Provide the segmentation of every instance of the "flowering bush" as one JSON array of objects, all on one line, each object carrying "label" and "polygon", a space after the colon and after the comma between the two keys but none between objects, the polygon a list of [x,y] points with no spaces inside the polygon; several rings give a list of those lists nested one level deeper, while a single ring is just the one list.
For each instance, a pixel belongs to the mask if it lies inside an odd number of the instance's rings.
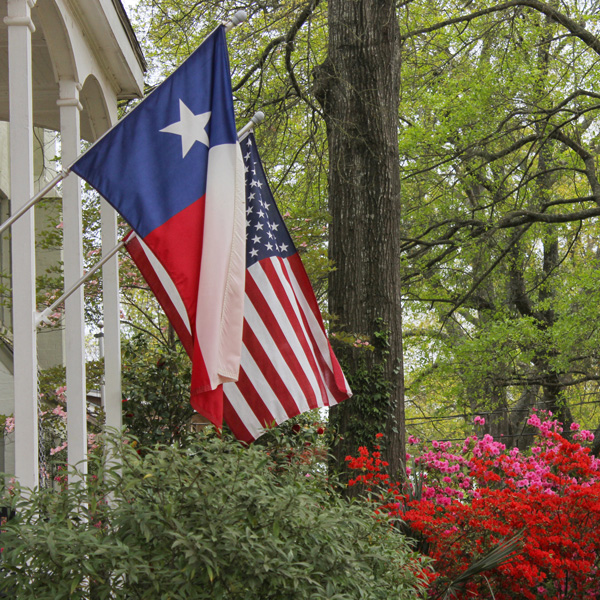
[{"label": "flowering bush", "polygon": [[9,434],[14,432],[15,425],[15,421],[13,416],[1,416],[0,419],[4,422],[3,424],[4,434]]},{"label": "flowering bush", "polygon": [[[435,598],[445,595],[449,585],[475,561],[493,550],[502,540],[523,532],[520,555],[463,584],[456,597],[462,598],[531,599],[600,598],[600,461],[592,456],[584,443],[593,439],[593,435],[575,425],[571,427],[572,440],[563,437],[561,425],[548,414],[534,413],[527,423],[537,429],[536,443],[526,452],[508,448],[487,434],[480,438],[474,435],[459,443],[433,441],[430,446],[413,437],[408,438],[412,449],[407,458],[411,463],[405,483],[393,482],[383,471],[386,465],[381,460],[377,447],[374,453],[361,447],[358,457],[347,457],[349,467],[359,472],[350,485],[363,485],[375,503],[377,514],[401,519],[400,527],[415,540],[420,550],[435,558],[435,572],[428,597]],[[476,424],[482,424],[483,418],[477,417]]]},{"label": "flowering bush", "polygon": [[[39,394],[41,404],[38,414],[41,431],[40,440],[43,453],[43,460],[40,466],[40,475],[42,479],[42,485],[51,485],[52,480],[61,484],[66,483],[67,439],[66,386],[49,386],[47,382],[53,378],[45,372],[46,385],[44,385],[45,392]],[[101,453],[99,432],[104,420],[102,409],[88,403],[87,407],[88,427],[90,431],[87,436],[87,448],[89,453],[97,451]],[[0,415],[0,430],[5,435],[13,434],[15,430],[15,416]]]}]

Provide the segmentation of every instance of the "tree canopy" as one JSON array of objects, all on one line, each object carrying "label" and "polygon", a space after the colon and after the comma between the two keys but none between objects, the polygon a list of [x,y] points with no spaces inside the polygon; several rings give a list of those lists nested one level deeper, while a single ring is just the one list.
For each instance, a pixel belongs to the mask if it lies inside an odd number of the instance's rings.
[{"label": "tree canopy", "polygon": [[472,414],[489,413],[485,429],[527,446],[526,415],[533,406],[551,410],[568,425],[575,419],[595,430],[600,424],[597,408],[598,355],[598,269],[597,218],[600,213],[600,186],[598,182],[598,7],[595,1],[550,3],[534,0],[472,3],[419,0],[352,3],[299,0],[238,3],[183,0],[139,0],[134,20],[151,66],[150,87],[178,65],[216,23],[242,7],[249,14],[248,22],[228,35],[237,117],[241,125],[259,108],[268,115],[257,136],[273,190],[305,260],[356,394],[335,422],[350,446],[370,440],[375,430],[385,430],[399,440],[392,454],[401,459],[406,405],[408,430],[425,436],[457,434],[471,423]]}]

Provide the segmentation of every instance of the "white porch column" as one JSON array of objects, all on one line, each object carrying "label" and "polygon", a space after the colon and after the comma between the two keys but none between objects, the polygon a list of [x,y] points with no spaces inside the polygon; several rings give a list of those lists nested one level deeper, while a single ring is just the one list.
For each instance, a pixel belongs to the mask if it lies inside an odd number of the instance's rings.
[{"label": "white porch column", "polygon": [[[38,487],[39,481],[38,451],[37,360],[35,313],[35,276],[34,211],[29,211],[12,226],[11,252],[12,260],[15,424],[15,474],[21,485],[30,488]],[[15,212],[33,196],[33,130],[32,107],[32,58],[31,35],[35,28],[31,18],[31,10],[36,0],[8,0],[8,13],[4,21],[8,27],[10,139],[11,213]]]},{"label": "white porch column", "polygon": [[[81,285],[65,302],[66,379],[68,464],[76,466],[83,473],[87,473],[87,434],[86,387],[84,333],[84,290]],[[83,271],[81,187],[79,177],[72,173],[63,182],[64,287],[66,292],[82,276]],[[74,81],[59,80],[60,97],[57,103],[60,109],[62,165],[70,165],[80,153],[80,114],[82,106],[79,100],[80,85]]]},{"label": "white porch column", "polygon": [[[103,266],[104,343],[105,379],[105,387],[104,391],[105,403],[106,427],[120,429],[122,425],[121,368],[120,331],[119,271],[118,253]],[[103,200],[101,201],[102,241],[102,250],[103,256],[117,245],[117,216],[115,210]]]}]

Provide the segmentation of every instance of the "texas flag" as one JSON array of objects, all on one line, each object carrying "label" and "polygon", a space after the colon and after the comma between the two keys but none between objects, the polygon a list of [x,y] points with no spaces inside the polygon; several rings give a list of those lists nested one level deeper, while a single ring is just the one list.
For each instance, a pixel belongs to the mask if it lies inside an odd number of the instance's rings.
[{"label": "texas flag", "polygon": [[245,216],[244,167],[236,132],[225,31],[222,25],[168,78],[78,160],[71,169],[94,187],[125,219],[173,284],[172,294],[182,306],[179,314],[190,333],[183,342],[193,361],[191,402],[194,408],[220,427],[223,419],[222,384],[238,379],[242,344],[245,267]]}]

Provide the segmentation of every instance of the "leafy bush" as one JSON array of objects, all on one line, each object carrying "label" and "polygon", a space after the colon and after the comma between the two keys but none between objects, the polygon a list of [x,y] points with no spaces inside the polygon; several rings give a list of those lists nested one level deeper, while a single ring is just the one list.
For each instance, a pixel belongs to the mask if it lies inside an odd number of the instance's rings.
[{"label": "leafy bush", "polygon": [[413,551],[400,533],[373,519],[369,506],[358,502],[348,503],[333,492],[323,475],[308,464],[293,460],[286,469],[259,447],[244,448],[235,442],[208,437],[184,448],[162,447],[139,454],[132,443],[115,445],[123,466],[108,468],[86,484],[72,484],[64,491],[7,492],[5,499],[16,509],[17,516],[4,526],[1,591],[10,596],[18,589],[20,600],[40,600],[125,598],[146,599],[340,599],[413,599],[425,588],[425,562]]},{"label": "leafy bush", "polygon": [[190,393],[191,363],[180,345],[169,347],[150,343],[149,338],[138,334],[127,340],[122,347],[124,360],[123,377],[123,403],[124,423],[129,434],[138,438],[142,448],[152,447],[157,444],[185,443],[190,427],[191,418],[194,412],[189,401]]}]

